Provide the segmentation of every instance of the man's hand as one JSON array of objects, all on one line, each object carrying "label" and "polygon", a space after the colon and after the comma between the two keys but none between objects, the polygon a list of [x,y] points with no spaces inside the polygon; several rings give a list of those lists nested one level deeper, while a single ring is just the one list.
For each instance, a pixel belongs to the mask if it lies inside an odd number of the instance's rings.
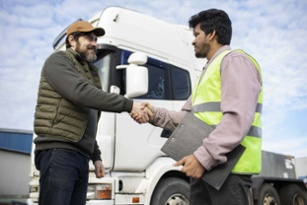
[{"label": "man's hand", "polygon": [[104,166],[101,160],[98,160],[94,162],[95,170],[96,177],[99,178],[103,177],[105,173]]},{"label": "man's hand", "polygon": [[194,155],[192,154],[193,155],[189,155],[185,157],[184,157],[180,160],[175,163],[174,166],[178,166],[182,165],[183,167],[181,171],[187,175],[187,176],[198,179],[199,178],[201,178],[205,171],[205,169],[200,163]]},{"label": "man's hand", "polygon": [[152,120],[154,115],[153,116],[154,111],[154,107],[149,103],[148,102],[144,102],[142,103],[141,104],[141,109],[147,113],[148,114],[149,120],[147,122],[150,120]]},{"label": "man's hand", "polygon": [[137,102],[133,102],[133,107],[131,112],[130,115],[133,119],[139,123],[145,123],[149,121],[149,120],[153,115],[152,111],[147,107],[142,104]]},{"label": "man's hand", "polygon": [[153,112],[154,107],[149,103],[148,102],[145,102],[141,103],[141,109],[148,109],[152,114]]}]

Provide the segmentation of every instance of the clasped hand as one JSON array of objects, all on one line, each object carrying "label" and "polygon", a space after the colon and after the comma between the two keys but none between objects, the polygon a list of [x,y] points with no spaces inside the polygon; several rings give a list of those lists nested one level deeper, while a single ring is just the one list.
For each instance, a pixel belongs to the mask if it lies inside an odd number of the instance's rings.
[{"label": "clasped hand", "polygon": [[153,116],[153,108],[150,104],[146,102],[147,103],[141,103],[133,101],[133,107],[131,113],[130,111],[130,116],[137,122],[141,124],[141,123],[145,123],[149,121]]}]

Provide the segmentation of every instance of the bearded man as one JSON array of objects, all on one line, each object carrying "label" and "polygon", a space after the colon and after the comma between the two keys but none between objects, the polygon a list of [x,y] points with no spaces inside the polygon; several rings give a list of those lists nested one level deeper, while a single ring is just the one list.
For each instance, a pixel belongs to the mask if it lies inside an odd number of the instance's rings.
[{"label": "bearded man", "polygon": [[45,62],[42,69],[35,114],[34,127],[34,131],[37,136],[34,140],[35,146],[35,166],[40,172],[40,182],[39,205],[85,205],[88,182],[89,166],[89,161],[92,160],[95,166],[95,173],[97,178],[104,177],[104,167],[101,158],[101,152],[96,140],[97,125],[101,111],[138,113],[148,120],[148,116],[146,112],[141,109],[141,105],[120,95],[108,93],[101,90],[101,83],[97,72],[97,68],[92,64],[97,58],[96,54],[97,44],[97,37],[103,36],[106,31],[102,28],[94,28],[89,22],[83,21],[77,21],[68,27],[66,34],[66,51],[57,51],[50,55]]}]

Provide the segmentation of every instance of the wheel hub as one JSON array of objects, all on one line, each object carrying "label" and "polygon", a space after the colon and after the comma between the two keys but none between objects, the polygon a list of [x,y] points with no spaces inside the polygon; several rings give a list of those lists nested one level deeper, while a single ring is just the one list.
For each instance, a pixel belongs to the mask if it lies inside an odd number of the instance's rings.
[{"label": "wheel hub", "polygon": [[264,205],[276,205],[277,204],[274,197],[271,195],[267,195],[264,199]]},{"label": "wheel hub", "polygon": [[177,195],[179,194],[175,195],[174,195],[169,198],[166,203],[166,205],[189,205],[189,202],[187,198],[181,195]]}]

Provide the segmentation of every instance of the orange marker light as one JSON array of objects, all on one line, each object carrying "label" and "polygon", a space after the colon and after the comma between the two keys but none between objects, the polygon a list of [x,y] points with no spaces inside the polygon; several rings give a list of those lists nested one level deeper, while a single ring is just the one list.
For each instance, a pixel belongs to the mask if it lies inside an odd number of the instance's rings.
[{"label": "orange marker light", "polygon": [[140,202],[140,198],[138,197],[133,197],[132,199],[132,203],[139,203]]}]

